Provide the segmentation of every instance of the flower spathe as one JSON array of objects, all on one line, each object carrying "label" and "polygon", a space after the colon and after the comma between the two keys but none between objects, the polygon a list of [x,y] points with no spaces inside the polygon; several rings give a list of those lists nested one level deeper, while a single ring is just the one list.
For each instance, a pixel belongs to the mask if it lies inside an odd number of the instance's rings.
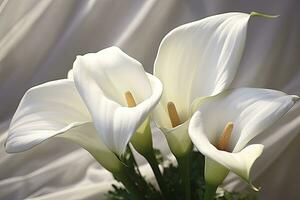
[{"label": "flower spathe", "polygon": [[[191,142],[187,134],[188,121],[192,114],[191,109],[192,102],[196,99],[203,97],[215,95],[226,89],[232,81],[237,71],[242,56],[246,38],[247,26],[250,16],[249,14],[241,13],[226,13],[205,18],[201,20],[186,24],[176,28],[166,35],[160,45],[157,57],[154,66],[154,75],[158,77],[162,82],[164,86],[162,97],[157,107],[154,111],[153,118],[166,135],[170,148],[175,155],[184,154],[191,149]],[[172,125],[168,113],[168,106],[169,101],[173,103],[177,110],[181,126],[176,126]],[[176,129],[180,127],[180,134]]]},{"label": "flower spathe", "polygon": [[[190,121],[189,130],[189,134],[192,141],[200,152],[206,157],[205,176],[206,182],[211,185],[219,185],[227,175],[229,170],[237,174],[251,184],[250,177],[250,170],[255,160],[261,155],[263,148],[263,144],[255,144],[247,145],[251,139],[255,137],[282,117],[287,112],[288,112],[300,97],[293,95],[288,95],[282,92],[268,89],[248,88],[240,88],[226,91],[222,93],[212,97],[205,98],[198,102],[199,109],[195,112]],[[224,129],[228,123],[232,124],[231,134],[228,139],[228,143],[225,149],[219,150],[218,145]]]},{"label": "flower spathe", "polygon": [[109,171],[114,172],[120,170],[121,164],[118,158],[106,147],[98,136],[95,129],[90,115],[85,105],[81,99],[72,80],[66,79],[61,79],[63,80],[52,81],[34,87],[28,90],[23,97],[11,121],[5,146],[8,153],[15,153],[25,151],[35,146],[52,137],[62,137],[70,140],[80,145],[92,154],[100,164]]},{"label": "flower spathe", "polygon": [[[121,164],[117,156],[121,156],[124,151],[131,137],[139,126],[146,118],[151,110],[157,104],[162,92],[162,86],[159,80],[153,76],[145,73],[141,64],[126,54],[116,47],[111,47],[94,54],[89,54],[77,57],[72,70],[68,74],[68,79],[64,79],[50,82],[34,87],[28,90],[22,99],[9,127],[8,137],[6,143],[6,151],[10,153],[18,152],[27,150],[44,141],[52,137],[57,136],[63,137],[79,144],[90,152],[98,161],[102,165],[110,171],[116,171]],[[129,108],[126,104],[126,99],[124,95],[127,91],[131,92],[138,103],[136,107]]]},{"label": "flower spathe", "polygon": [[[112,47],[103,50],[97,53],[89,54],[82,56],[78,56],[75,61],[73,67],[73,76],[76,87],[83,100],[86,104],[92,116],[95,126],[99,135],[108,148],[119,156],[123,154],[129,141],[137,129],[144,121],[154,107],[158,102],[162,93],[162,84],[157,78],[150,74],[145,73],[144,69],[140,63],[127,55],[116,47]],[[131,92],[137,104],[135,107],[128,107],[125,95],[128,92]]]}]

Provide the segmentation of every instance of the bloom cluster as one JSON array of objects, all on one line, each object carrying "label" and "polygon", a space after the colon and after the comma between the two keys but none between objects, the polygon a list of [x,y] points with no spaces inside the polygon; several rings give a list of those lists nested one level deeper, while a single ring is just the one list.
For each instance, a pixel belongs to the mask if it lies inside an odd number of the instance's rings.
[{"label": "bloom cluster", "polygon": [[[186,200],[190,199],[189,182],[187,175],[188,158],[194,146],[205,156],[205,172],[206,190],[205,199],[212,199],[216,189],[223,181],[230,171],[238,175],[253,187],[250,177],[251,166],[263,151],[263,144],[247,144],[255,137],[263,132],[291,109],[299,97],[274,90],[258,88],[231,88],[231,84],[238,70],[245,45],[248,23],[251,16],[263,16],[256,13],[248,14],[235,12],[216,15],[180,26],[168,33],[161,42],[154,65],[153,74],[145,72],[141,63],[126,54],[117,47],[110,47],[97,52],[77,57],[66,79],[56,80],[33,87],[26,92],[10,124],[6,147],[8,153],[22,152],[31,148],[52,137],[62,137],[81,145],[104,167],[120,179],[130,192],[134,193],[134,186],[130,185],[126,179],[126,166],[123,161],[125,152],[130,143],[142,155],[147,159],[153,169],[160,188],[166,199],[168,199],[168,192],[164,185],[159,169],[155,163],[150,122],[154,123],[165,135],[170,149],[182,170],[182,181],[186,189]],[[137,195],[136,199],[143,199]]]}]

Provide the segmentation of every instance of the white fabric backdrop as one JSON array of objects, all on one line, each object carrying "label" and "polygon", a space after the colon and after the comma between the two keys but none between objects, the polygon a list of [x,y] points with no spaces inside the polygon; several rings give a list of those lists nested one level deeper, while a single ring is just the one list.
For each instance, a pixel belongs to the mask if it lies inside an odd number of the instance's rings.
[{"label": "white fabric backdrop", "polygon": [[[151,71],[160,41],[167,32],[179,25],[215,14],[232,11],[240,11],[244,12],[259,11],[270,14],[280,14],[279,18],[271,20],[252,17],[249,28],[246,49],[239,72],[232,87],[244,86],[273,88],[292,94],[300,94],[300,23],[300,2],[296,0],[254,0],[250,1],[236,0],[151,0],[147,1],[137,0],[19,0],[0,0],[0,123],[0,200],[35,199],[105,199],[102,193],[110,187],[111,176],[98,165],[86,151],[73,144],[57,139],[53,139],[27,152],[11,155],[6,154],[3,147],[10,119],[25,91],[32,86],[51,80],[65,77],[67,72],[71,67],[76,55],[94,52],[112,45],[120,46],[124,51],[141,62],[147,71]],[[281,199],[292,200],[299,199],[300,191],[300,162],[299,158],[300,144],[300,107],[298,103],[284,118],[260,137],[266,146],[263,156],[256,164],[253,175],[256,185],[261,186],[260,199]],[[225,184],[228,189],[240,190],[248,187],[234,176],[230,176]],[[168,150],[162,135],[155,133],[156,144],[167,154]],[[151,175],[146,165],[144,172]]]}]

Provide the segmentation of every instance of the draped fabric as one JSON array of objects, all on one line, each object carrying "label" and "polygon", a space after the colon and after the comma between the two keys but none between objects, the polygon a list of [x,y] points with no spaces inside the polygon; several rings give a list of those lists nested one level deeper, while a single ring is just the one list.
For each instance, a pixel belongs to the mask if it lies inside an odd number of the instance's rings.
[{"label": "draped fabric", "polygon": [[[29,199],[33,200],[52,199],[105,199],[104,193],[109,189],[113,179],[87,152],[76,145],[60,139],[54,138],[26,152],[17,154],[7,154],[3,148],[10,120],[22,96],[31,87],[48,81],[66,77],[67,71],[71,68],[76,56],[92,52],[114,45],[119,46],[122,50],[142,63],[146,71],[151,72],[160,41],[168,31],[182,24],[220,13],[235,11],[250,13],[252,11],[281,15],[275,19],[267,19],[256,17],[250,19],[245,52],[239,71],[231,87],[238,87],[242,86],[271,88],[283,91],[287,93],[300,95],[300,31],[299,16],[300,2],[296,0],[254,0],[250,1],[234,0],[151,0],[147,1],[135,0],[62,0],[0,0],[0,144],[0,199],[7,200]],[[262,188],[259,194],[260,199],[283,199],[290,200],[299,199],[300,169],[299,153],[300,149],[300,105],[297,105],[277,123],[250,143],[262,140],[266,150],[257,162],[253,171],[254,184]],[[248,188],[246,184],[234,175],[230,175],[223,184],[227,190],[243,190]],[[154,134],[155,144],[167,155],[169,151],[163,135],[157,130]],[[139,158],[144,174],[151,178],[152,173],[143,159]]]}]

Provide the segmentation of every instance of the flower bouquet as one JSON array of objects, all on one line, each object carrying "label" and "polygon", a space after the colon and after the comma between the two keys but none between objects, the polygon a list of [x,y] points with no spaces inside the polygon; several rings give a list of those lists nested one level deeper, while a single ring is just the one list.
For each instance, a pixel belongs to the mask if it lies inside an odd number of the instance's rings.
[{"label": "flower bouquet", "polygon": [[[235,173],[248,183],[253,190],[258,191],[251,181],[250,176],[251,167],[255,161],[263,152],[263,144],[249,144],[251,140],[281,118],[295,103],[300,97],[273,90],[257,88],[231,88],[230,86],[238,69],[245,45],[247,29],[249,19],[255,16],[266,18],[275,17],[254,12],[249,14],[235,12],[216,15],[180,26],[168,33],[161,42],[154,65],[153,74],[145,72],[141,63],[126,54],[117,47],[110,47],[95,53],[91,53],[77,57],[66,79],[56,80],[33,87],[25,93],[11,122],[6,143],[6,152],[13,153],[25,151],[53,137],[60,137],[79,144],[91,154],[101,166],[108,170],[124,186],[114,185],[107,195],[108,200],[135,200],[172,199],[176,200],[255,199],[252,193],[237,193],[224,191],[219,187],[230,171]],[[172,154],[176,157],[176,162],[165,164],[164,156],[158,150],[153,148],[152,131],[157,126],[165,136]],[[134,149],[148,161],[155,176],[157,185],[149,181],[141,174],[133,153]]]}]

